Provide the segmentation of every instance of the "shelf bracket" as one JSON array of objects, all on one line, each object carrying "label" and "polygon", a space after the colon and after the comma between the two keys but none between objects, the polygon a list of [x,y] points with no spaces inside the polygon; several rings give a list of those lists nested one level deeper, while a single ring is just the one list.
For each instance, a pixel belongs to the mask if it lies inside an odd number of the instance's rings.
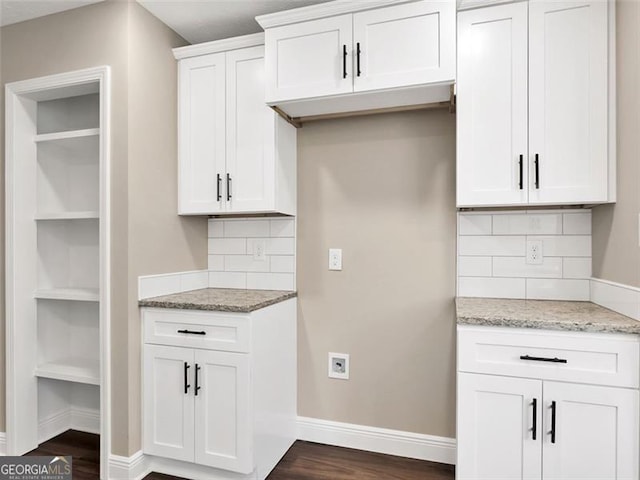
[{"label": "shelf bracket", "polygon": [[297,129],[302,128],[302,124],[299,120],[294,118],[290,116],[285,112],[277,106],[273,105],[274,106],[270,106],[273,110],[287,122],[292,125]]}]

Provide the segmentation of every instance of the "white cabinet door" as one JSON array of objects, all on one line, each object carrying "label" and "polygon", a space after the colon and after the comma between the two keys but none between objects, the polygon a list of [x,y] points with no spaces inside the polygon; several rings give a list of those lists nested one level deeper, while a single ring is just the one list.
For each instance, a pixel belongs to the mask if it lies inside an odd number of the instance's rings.
[{"label": "white cabinet door", "polygon": [[195,381],[195,439],[196,444],[195,455],[195,463],[246,474],[253,471],[252,433],[251,429],[249,356],[245,354],[199,350],[195,354],[195,369],[197,377]]},{"label": "white cabinet door", "polygon": [[267,56],[266,60],[267,98],[268,103],[280,101],[348,93],[353,92],[352,65],[352,14],[338,16],[267,29],[265,37]]},{"label": "white cabinet door", "polygon": [[264,46],[227,52],[227,174],[230,178],[224,180],[227,185],[226,198],[228,202],[227,213],[256,212],[274,209],[275,181],[275,112],[264,104]]},{"label": "white cabinet door", "polygon": [[224,211],[223,192],[218,190],[218,177],[222,188],[225,171],[225,53],[219,53],[186,59],[179,61],[179,123],[178,127],[179,185],[179,213],[184,214],[213,213]]},{"label": "white cabinet door", "polygon": [[530,2],[529,56],[530,94],[530,166],[532,170],[530,177],[530,203],[583,203],[608,201],[608,4],[605,0],[582,1],[543,1],[535,0]]},{"label": "white cabinet door", "polygon": [[[543,451],[544,467],[543,477],[547,480],[634,480],[638,478],[638,390],[552,382],[544,382],[544,408],[545,434]],[[552,417],[552,402],[555,403],[555,426]],[[549,432],[554,431],[554,438]]]},{"label": "white cabinet door", "polygon": [[520,479],[541,480],[542,421],[541,417],[542,381],[536,380],[462,373],[458,373],[458,418],[456,479],[461,480],[516,480]]},{"label": "white cabinet door", "polygon": [[364,91],[407,86],[419,84],[451,81],[455,79],[455,24],[456,6],[455,1],[422,0],[418,2],[361,12],[353,14],[354,52],[354,91]]},{"label": "white cabinet door", "polygon": [[194,458],[194,407],[193,384],[193,350],[178,347],[145,345],[144,350],[144,453],[191,462]]},{"label": "white cabinet door", "polygon": [[457,206],[508,205],[526,204],[528,198],[527,173],[527,138],[528,134],[527,115],[527,2],[510,4],[460,12],[458,16],[457,147]]}]

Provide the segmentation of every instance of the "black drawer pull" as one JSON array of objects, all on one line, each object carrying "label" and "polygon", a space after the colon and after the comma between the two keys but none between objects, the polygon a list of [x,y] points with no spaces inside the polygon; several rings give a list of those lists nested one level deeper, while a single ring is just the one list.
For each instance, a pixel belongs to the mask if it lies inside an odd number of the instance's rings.
[{"label": "black drawer pull", "polygon": [[196,362],[195,367],[195,396],[198,396],[198,392],[201,388],[199,385],[199,381],[198,374],[201,368]]},{"label": "black drawer pull", "polygon": [[184,329],[186,330],[177,330],[177,333],[185,334],[202,335],[206,335],[206,332],[204,331],[194,331],[188,330]]},{"label": "black drawer pull", "polygon": [[190,367],[187,362],[184,362],[184,394],[188,394],[188,390],[191,386],[192,385],[188,384],[188,370]]},{"label": "black drawer pull", "polygon": [[537,438],[537,400],[535,397],[532,401],[533,418],[532,431],[532,440],[536,440]]},{"label": "black drawer pull", "polygon": [[552,358],[544,357],[538,357],[526,355],[525,355],[518,357],[522,360],[533,361],[547,362],[556,363],[561,363],[566,364],[568,360],[564,359],[561,359],[556,357]]},{"label": "black drawer pull", "polygon": [[556,407],[556,401],[552,401],[551,404],[551,431],[549,432],[551,436],[551,443],[554,444],[556,443]]}]

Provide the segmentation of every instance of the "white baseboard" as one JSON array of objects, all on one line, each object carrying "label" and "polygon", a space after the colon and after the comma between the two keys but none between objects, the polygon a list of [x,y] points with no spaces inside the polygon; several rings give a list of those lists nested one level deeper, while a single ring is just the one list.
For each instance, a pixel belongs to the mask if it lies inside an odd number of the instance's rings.
[{"label": "white baseboard", "polygon": [[6,448],[6,432],[0,432],[0,456],[6,456],[7,449]]},{"label": "white baseboard", "polygon": [[298,439],[313,442],[380,453],[448,464],[455,464],[456,454],[456,443],[455,439],[381,428],[350,424],[304,417],[298,417]]},{"label": "white baseboard", "polygon": [[115,455],[110,456],[108,465],[109,479],[114,480],[139,480],[143,478],[151,472],[149,465],[148,459],[141,450],[131,456],[127,457]]},{"label": "white baseboard", "polygon": [[640,320],[640,288],[629,286],[597,278],[591,278],[590,287],[590,298],[592,302],[619,313],[630,317],[636,320]]},{"label": "white baseboard", "polygon": [[71,429],[89,433],[100,434],[100,412],[97,410],[72,408],[68,408],[60,411],[40,421],[38,427],[38,442],[42,443],[66,431]]}]

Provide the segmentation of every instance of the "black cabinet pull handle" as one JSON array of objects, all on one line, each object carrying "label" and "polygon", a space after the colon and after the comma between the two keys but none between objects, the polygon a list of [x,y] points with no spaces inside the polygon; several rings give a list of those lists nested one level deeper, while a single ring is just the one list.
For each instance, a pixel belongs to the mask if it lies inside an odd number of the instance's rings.
[{"label": "black cabinet pull handle", "polygon": [[231,190],[231,184],[232,180],[230,174],[227,173],[226,177],[227,197],[227,201],[230,201],[232,197]]},{"label": "black cabinet pull handle", "polygon": [[202,335],[206,335],[206,331],[194,331],[183,329],[185,330],[177,330],[177,333],[185,334]]},{"label": "black cabinet pull handle", "polygon": [[343,45],[343,50],[342,54],[343,58],[343,78],[346,78],[347,76],[347,46],[345,45]]},{"label": "black cabinet pull handle", "polygon": [[358,41],[357,46],[357,76],[359,77],[361,74],[360,61],[361,51],[360,47],[360,43]]},{"label": "black cabinet pull handle", "polygon": [[219,174],[217,174],[217,201],[220,202],[222,197],[221,192],[221,175]]},{"label": "black cabinet pull handle", "polygon": [[523,154],[520,154],[519,157],[519,189],[522,190],[523,190]]},{"label": "black cabinet pull handle", "polygon": [[537,438],[537,400],[535,397],[532,401],[533,418],[532,431],[532,440],[536,440]]},{"label": "black cabinet pull handle", "polygon": [[188,383],[188,370],[190,367],[187,362],[184,362],[184,394],[187,394],[190,387],[190,386]]},{"label": "black cabinet pull handle", "polygon": [[195,396],[198,396],[198,392],[201,388],[199,385],[199,383],[198,374],[201,368],[196,362],[195,367],[195,386],[194,393],[195,391]]},{"label": "black cabinet pull handle", "polygon": [[556,401],[552,401],[551,404],[551,431],[549,432],[551,436],[551,443],[554,444],[556,443]]},{"label": "black cabinet pull handle", "polygon": [[539,189],[540,188],[539,175],[539,154],[536,153],[535,156],[534,164],[535,170],[535,189]]},{"label": "black cabinet pull handle", "polygon": [[526,355],[524,355],[519,357],[521,360],[532,361],[548,362],[555,363],[561,363],[566,364],[568,360],[564,359],[561,359],[556,357],[552,358],[546,357],[538,357]]}]

